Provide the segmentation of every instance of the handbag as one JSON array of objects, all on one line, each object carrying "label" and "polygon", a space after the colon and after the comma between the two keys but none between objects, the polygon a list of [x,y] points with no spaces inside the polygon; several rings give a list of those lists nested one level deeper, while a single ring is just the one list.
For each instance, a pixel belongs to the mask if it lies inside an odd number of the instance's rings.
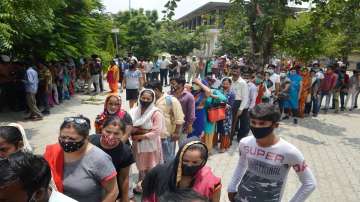
[{"label": "handbag", "polygon": [[208,120],[213,123],[223,120],[225,120],[226,116],[226,103],[220,103],[218,104],[212,104],[212,106],[207,110],[208,116]]}]

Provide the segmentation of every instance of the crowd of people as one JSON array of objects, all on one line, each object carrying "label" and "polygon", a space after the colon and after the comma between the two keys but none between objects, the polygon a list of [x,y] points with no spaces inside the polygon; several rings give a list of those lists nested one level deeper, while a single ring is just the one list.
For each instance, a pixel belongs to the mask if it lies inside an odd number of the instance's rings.
[{"label": "crowd of people", "polygon": [[[11,189],[26,193],[18,196],[27,200],[48,201],[59,196],[69,201],[135,201],[134,194],[139,194],[144,202],[171,201],[172,197],[184,201],[196,200],[218,202],[223,191],[221,178],[215,175],[206,164],[208,157],[217,152],[226,152],[234,142],[239,142],[239,160],[227,190],[229,201],[281,201],[289,169],[293,168],[299,178],[301,185],[290,201],[304,201],[316,187],[316,181],[301,152],[293,145],[275,134],[280,121],[292,118],[294,124],[298,124],[298,119],[310,116],[318,116],[323,98],[326,98],[324,110],[325,114],[332,106],[335,113],[356,108],[357,98],[360,91],[359,72],[355,70],[351,78],[347,73],[346,65],[340,62],[321,67],[319,63],[313,63],[310,67],[293,64],[281,67],[271,64],[262,69],[249,68],[243,59],[231,59],[224,57],[216,57],[206,62],[202,58],[192,57],[190,61],[183,57],[172,56],[169,61],[164,56],[155,61],[130,56],[124,59],[115,58],[111,63],[106,76],[111,91],[105,100],[104,109],[93,121],[83,116],[66,117],[60,127],[57,143],[47,146],[43,157],[32,155],[22,128],[18,125],[0,126],[0,146],[1,168],[6,167],[6,172],[0,172],[4,177],[0,184],[0,200],[11,197],[1,190]],[[89,92],[94,82],[94,93],[100,92],[99,78],[104,77],[99,73],[87,78]],[[139,173],[136,183],[131,181],[131,164],[135,164]],[[84,62],[84,67],[100,66],[100,59]],[[122,103],[123,98],[129,101],[130,110],[126,110]],[[95,125],[95,134],[90,135],[90,128]],[[126,90],[125,97],[121,95],[122,89]],[[25,180],[23,171],[29,176]],[[46,189],[53,190],[44,194]],[[38,186],[27,186],[35,183]],[[347,109],[349,99],[351,103]],[[16,185],[23,182],[23,186]]]}]

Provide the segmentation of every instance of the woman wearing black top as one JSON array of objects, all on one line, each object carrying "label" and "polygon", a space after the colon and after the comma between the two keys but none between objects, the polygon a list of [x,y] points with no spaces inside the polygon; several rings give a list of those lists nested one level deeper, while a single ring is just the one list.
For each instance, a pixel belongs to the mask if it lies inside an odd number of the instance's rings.
[{"label": "woman wearing black top", "polygon": [[90,142],[98,147],[111,156],[114,165],[118,174],[117,177],[119,189],[119,194],[118,198],[120,202],[128,202],[129,200],[128,194],[129,184],[129,176],[130,166],[134,163],[134,159],[129,145],[122,143],[122,139],[125,133],[125,126],[124,122],[120,120],[120,118],[113,116],[106,120],[103,125],[102,129],[101,134],[94,135],[90,136]]}]

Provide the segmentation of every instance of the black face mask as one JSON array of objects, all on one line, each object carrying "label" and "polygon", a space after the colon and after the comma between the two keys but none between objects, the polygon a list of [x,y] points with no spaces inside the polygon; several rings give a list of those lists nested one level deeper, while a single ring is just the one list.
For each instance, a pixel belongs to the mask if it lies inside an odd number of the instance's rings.
[{"label": "black face mask", "polygon": [[150,106],[152,102],[148,102],[140,100],[140,105],[144,108],[146,108]]},{"label": "black face mask", "polygon": [[65,152],[70,153],[78,151],[84,144],[85,143],[85,139],[82,140],[78,142],[72,142],[74,141],[69,142],[66,142],[62,140],[59,138],[58,140],[60,145],[64,151]]},{"label": "black face mask", "polygon": [[261,139],[269,135],[273,132],[274,128],[272,126],[268,127],[259,128],[255,127],[251,127],[250,125],[250,128],[253,134],[256,139]]},{"label": "black face mask", "polygon": [[182,167],[182,172],[184,176],[193,176],[203,167],[202,163],[201,165],[193,166],[189,166],[185,164],[183,164]]}]

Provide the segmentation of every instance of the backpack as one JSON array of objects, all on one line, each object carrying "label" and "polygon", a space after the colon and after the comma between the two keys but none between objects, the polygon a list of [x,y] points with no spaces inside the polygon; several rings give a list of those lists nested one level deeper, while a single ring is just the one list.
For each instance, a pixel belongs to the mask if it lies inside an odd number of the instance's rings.
[{"label": "backpack", "polygon": [[165,97],[166,105],[170,107],[172,107],[172,96],[170,95],[166,95]]},{"label": "backpack", "polygon": [[172,100],[173,96],[171,95],[166,95],[165,98],[166,105],[171,108],[171,110],[170,115],[173,116],[174,116],[174,113],[172,107]]}]

